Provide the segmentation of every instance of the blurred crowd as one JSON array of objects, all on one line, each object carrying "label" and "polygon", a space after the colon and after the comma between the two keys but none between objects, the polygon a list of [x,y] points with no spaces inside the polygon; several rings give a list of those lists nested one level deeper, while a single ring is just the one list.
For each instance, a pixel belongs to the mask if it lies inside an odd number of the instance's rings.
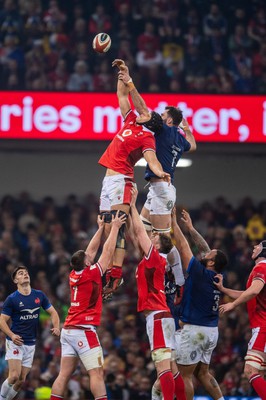
[{"label": "blurred crowd", "polygon": [[[123,58],[129,66],[135,83],[141,91],[155,92],[221,93],[266,94],[266,9],[264,0],[234,0],[230,1],[184,0],[73,0],[69,1],[57,0],[0,0],[0,89],[6,90],[100,91],[107,92],[116,90],[116,71],[112,71],[111,62],[114,58]],[[106,32],[111,36],[112,44],[110,51],[104,54],[96,54],[92,48],[93,37],[100,32]]]},{"label": "blurred crowd", "polygon": [[[48,196],[40,201],[35,201],[26,191],[15,197],[7,195],[0,199],[0,310],[5,298],[16,289],[9,275],[19,261],[28,267],[33,288],[43,290],[59,313],[62,324],[67,313],[69,301],[68,274],[70,270],[69,261],[71,254],[78,249],[85,249],[90,239],[97,229],[98,198],[90,193],[82,199],[71,193],[61,205],[53,198]],[[150,353],[146,334],[144,317],[136,313],[136,303],[137,293],[134,274],[138,261],[136,252],[129,238],[124,270],[124,283],[115,294],[111,301],[104,303],[102,321],[98,330],[105,357],[104,369],[109,399],[122,400],[150,399],[150,391],[156,375]],[[243,289],[248,275],[253,265],[251,258],[253,245],[266,237],[266,200],[256,203],[250,198],[243,199],[234,207],[222,196],[212,201],[203,203],[196,209],[189,210],[195,227],[206,239],[211,248],[218,248],[225,251],[229,259],[229,265],[226,271],[226,286],[237,289]],[[245,306],[241,306],[231,313],[222,316],[219,326],[220,330],[219,343],[213,354],[211,367],[216,378],[220,384],[224,395],[254,395],[246,378],[242,375],[245,355],[250,333]],[[60,360],[60,341],[50,334],[50,318],[43,310],[40,317],[41,325],[34,363],[20,397],[24,399],[44,399],[58,373]],[[89,389],[89,378],[80,366],[69,383],[67,399],[72,400],[92,399]],[[0,383],[6,378],[7,365],[4,359],[5,345],[5,336],[0,331]],[[138,207],[142,207],[146,194],[140,193],[138,197]],[[195,380],[196,394],[201,395],[206,394]]]}]

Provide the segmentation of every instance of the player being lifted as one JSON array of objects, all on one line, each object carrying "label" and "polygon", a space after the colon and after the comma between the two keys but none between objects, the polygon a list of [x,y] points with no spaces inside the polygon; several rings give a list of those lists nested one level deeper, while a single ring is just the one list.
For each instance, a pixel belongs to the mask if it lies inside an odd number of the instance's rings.
[{"label": "player being lifted", "polygon": [[[130,206],[131,196],[131,189],[135,186],[134,177],[134,165],[143,157],[144,157],[154,175],[166,182],[170,182],[170,174],[163,171],[162,167],[156,156],[155,141],[153,135],[145,127],[151,130],[158,130],[162,124],[162,120],[158,113],[152,112],[151,114],[145,104],[138,116],[132,111],[129,99],[129,94],[131,90],[137,90],[129,85],[125,85],[121,79],[121,70],[118,76],[117,93],[119,105],[124,122],[123,126],[116,135],[100,159],[98,163],[107,168],[102,187],[100,198],[100,212],[104,214],[105,222],[111,221],[111,214],[113,214],[118,210],[123,214],[128,215]],[[122,268],[125,252],[125,227],[121,226],[119,232],[114,256],[112,266],[109,270],[107,276],[107,284],[103,291],[107,298],[120,284],[122,280]],[[121,60],[113,60],[112,66],[122,67],[125,63]]]}]

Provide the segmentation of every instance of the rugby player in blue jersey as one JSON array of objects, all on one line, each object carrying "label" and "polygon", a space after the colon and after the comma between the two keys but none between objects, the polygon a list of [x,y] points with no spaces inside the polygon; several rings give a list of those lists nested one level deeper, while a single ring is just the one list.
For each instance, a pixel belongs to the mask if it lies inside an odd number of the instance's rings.
[{"label": "rugby player in blue jersey", "polygon": [[209,366],[212,353],[217,344],[218,336],[219,303],[221,293],[214,284],[215,275],[221,272],[227,263],[226,255],[220,250],[215,249],[211,250],[206,242],[193,226],[189,215],[184,209],[181,220],[184,222],[193,241],[193,245],[196,244],[201,253],[205,252],[200,261],[194,257],[188,242],[177,223],[176,218],[172,218],[172,226],[177,248],[180,254],[183,268],[185,271],[185,281],[184,290],[179,312],[179,323],[182,328],[176,335],[177,364],[185,383],[187,400],[192,400],[194,395],[194,391],[192,379],[193,373],[214,400],[219,400],[224,399],[218,384],[213,376],[209,373]]},{"label": "rugby player in blue jersey", "polygon": [[[51,330],[52,335],[60,336],[60,320],[57,312],[50,302],[46,295],[40,290],[31,289],[30,278],[27,268],[24,266],[19,266],[14,271],[12,275],[12,279],[17,286],[17,290],[8,296],[3,305],[2,313],[0,317],[0,329],[7,335],[6,342],[6,359],[8,362],[9,373],[7,378],[2,385],[0,395],[0,400],[11,400],[16,396],[25,380],[32,366],[33,359],[34,355],[37,332],[41,307],[49,313],[51,317],[53,327]],[[11,321],[11,327],[8,326]]]}]

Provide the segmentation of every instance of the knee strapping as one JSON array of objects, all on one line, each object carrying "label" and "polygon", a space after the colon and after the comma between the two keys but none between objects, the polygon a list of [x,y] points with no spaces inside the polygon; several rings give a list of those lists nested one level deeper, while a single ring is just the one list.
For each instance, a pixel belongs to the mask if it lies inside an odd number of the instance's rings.
[{"label": "knee strapping", "polygon": [[259,354],[249,349],[245,357],[246,364],[247,364],[259,370],[261,370],[265,369],[265,361],[262,355]]},{"label": "knee strapping", "polygon": [[[126,224],[123,224],[119,229],[117,237],[116,248],[122,249],[126,249],[125,232],[125,230]],[[124,215],[127,217],[129,216],[123,211],[119,210],[118,213],[119,218],[120,216]],[[117,210],[112,210],[111,213],[111,215],[115,215],[117,214]]]},{"label": "knee strapping", "polygon": [[144,217],[140,215],[140,217],[144,225],[145,229],[147,232],[151,232],[152,230],[152,225],[150,221]]},{"label": "knee strapping", "polygon": [[171,349],[169,348],[160,348],[153,351],[152,351],[151,355],[154,362],[155,363],[157,363],[164,360],[171,360]]}]

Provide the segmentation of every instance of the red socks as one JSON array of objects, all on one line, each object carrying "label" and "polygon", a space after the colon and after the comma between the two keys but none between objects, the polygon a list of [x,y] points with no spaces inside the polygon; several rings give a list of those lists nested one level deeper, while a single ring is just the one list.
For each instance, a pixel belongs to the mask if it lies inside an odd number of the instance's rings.
[{"label": "red socks", "polygon": [[51,394],[50,400],[63,400],[63,397],[58,395]]},{"label": "red socks", "polygon": [[173,375],[171,371],[169,370],[165,370],[167,371],[163,371],[159,376],[160,383],[161,385],[161,389],[164,400],[173,400],[175,391],[175,385]]},{"label": "red socks", "polygon": [[95,398],[95,400],[107,400],[107,395],[106,395],[99,397]]},{"label": "red socks", "polygon": [[255,374],[250,377],[249,382],[252,386],[256,392],[261,398],[262,400],[266,400],[266,382],[259,374]]},{"label": "red socks", "polygon": [[180,373],[181,372],[177,372],[174,376],[175,390],[176,399],[179,400],[186,400],[185,387],[183,379]]}]

